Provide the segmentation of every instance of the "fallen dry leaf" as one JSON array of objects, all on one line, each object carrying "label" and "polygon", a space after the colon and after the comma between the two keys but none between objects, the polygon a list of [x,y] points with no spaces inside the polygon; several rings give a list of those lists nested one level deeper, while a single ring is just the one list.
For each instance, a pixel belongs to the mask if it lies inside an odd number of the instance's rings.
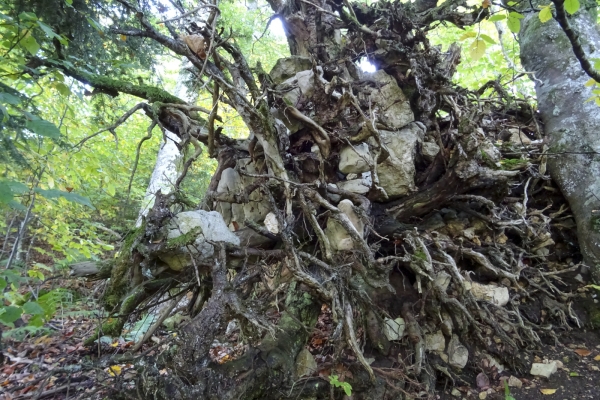
[{"label": "fallen dry leaf", "polygon": [[558,389],[540,389],[540,392],[545,395],[550,395],[554,394],[557,390]]},{"label": "fallen dry leaf", "polygon": [[590,355],[591,353],[591,351],[587,349],[581,348],[579,348],[574,350],[577,354],[584,357]]},{"label": "fallen dry leaf", "polygon": [[112,365],[114,366],[109,367],[107,373],[112,376],[120,375],[121,371],[121,367],[116,365]]},{"label": "fallen dry leaf", "polygon": [[594,358],[595,361],[600,361],[600,354],[595,357]]}]

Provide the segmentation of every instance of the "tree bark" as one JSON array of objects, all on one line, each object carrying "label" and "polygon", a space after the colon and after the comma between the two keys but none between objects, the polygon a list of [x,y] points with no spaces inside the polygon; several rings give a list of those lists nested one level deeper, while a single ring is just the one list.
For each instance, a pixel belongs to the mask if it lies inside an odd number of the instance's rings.
[{"label": "tree bark", "polygon": [[[551,176],[556,181],[567,199],[575,217],[577,224],[579,242],[585,262],[591,269],[596,282],[600,282],[600,221],[595,213],[600,207],[600,115],[596,102],[587,100],[595,96],[591,88],[585,85],[590,79],[582,69],[565,34],[554,19],[542,24],[536,13],[528,13],[522,21],[522,27],[519,35],[522,63],[526,70],[533,72],[539,110],[548,140],[548,151],[547,166]],[[588,59],[600,57],[600,35],[596,22],[596,9],[595,4],[585,2],[574,16],[569,18],[571,25],[578,32]]]}]

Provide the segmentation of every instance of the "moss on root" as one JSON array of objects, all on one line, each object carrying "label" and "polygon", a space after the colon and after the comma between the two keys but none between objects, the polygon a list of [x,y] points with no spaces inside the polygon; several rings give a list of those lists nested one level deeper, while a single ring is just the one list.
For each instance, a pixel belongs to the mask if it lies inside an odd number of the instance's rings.
[{"label": "moss on root", "polygon": [[113,310],[117,308],[121,300],[130,289],[129,286],[130,281],[128,277],[131,267],[131,255],[138,238],[144,231],[145,224],[127,235],[119,252],[118,257],[112,268],[109,285],[102,299],[106,309]]}]

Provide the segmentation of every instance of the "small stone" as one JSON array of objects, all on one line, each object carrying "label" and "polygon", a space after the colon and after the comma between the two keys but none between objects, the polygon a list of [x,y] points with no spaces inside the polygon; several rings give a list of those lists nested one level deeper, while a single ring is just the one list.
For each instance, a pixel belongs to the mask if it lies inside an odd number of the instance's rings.
[{"label": "small stone", "polygon": [[237,322],[238,321],[234,319],[229,322],[226,329],[226,336],[228,336],[235,332],[239,327]]},{"label": "small stone", "polygon": [[397,318],[393,320],[388,318],[387,317],[384,321],[383,333],[389,341],[393,341],[400,340],[404,336],[405,326],[405,322],[403,318]]},{"label": "small stone", "polygon": [[461,344],[459,340],[457,335],[453,335],[448,345],[449,364],[455,367],[460,368],[464,368],[468,361],[469,352],[467,348]]},{"label": "small stone", "polygon": [[429,162],[432,162],[439,152],[440,151],[440,147],[436,144],[432,142],[424,142],[422,145],[422,154],[425,159]]},{"label": "small stone", "polygon": [[508,386],[511,387],[521,388],[523,384],[521,380],[511,375],[508,380]]},{"label": "small stone", "polygon": [[443,352],[445,349],[445,339],[443,333],[439,331],[432,334],[425,335],[425,347],[427,351]]},{"label": "small stone", "polygon": [[505,287],[499,287],[491,285],[486,285],[475,282],[472,282],[471,291],[476,298],[482,300],[486,300],[498,306],[503,306],[507,304],[510,298],[509,295],[509,290]]},{"label": "small stone", "polygon": [[562,361],[556,360],[554,361],[552,361],[556,363],[558,369],[562,369],[564,367],[564,363],[563,365]]},{"label": "small stone", "polygon": [[537,249],[535,252],[535,254],[541,257],[546,257],[550,254],[550,250],[548,248],[544,247],[543,248]]},{"label": "small stone", "polygon": [[488,361],[490,366],[492,367],[496,367],[497,371],[500,373],[504,371],[505,369],[504,365],[500,363],[497,359],[492,356],[488,354],[485,354],[485,357]]},{"label": "small stone", "polygon": [[279,225],[276,217],[274,213],[273,212],[269,212],[266,216],[264,222],[265,228],[270,232],[274,234],[278,234],[279,232]]},{"label": "small stone", "polygon": [[451,392],[451,394],[455,397],[460,397],[462,395],[460,391],[455,388],[453,388]]},{"label": "small stone", "polygon": [[557,372],[557,365],[555,361],[547,363],[533,363],[530,372],[531,375],[544,377],[549,378],[553,373]]},{"label": "small stone", "polygon": [[468,239],[473,240],[475,236],[475,228],[471,227],[469,228],[464,230],[462,235]]},{"label": "small stone", "polygon": [[359,194],[366,194],[370,189],[370,185],[366,185],[365,179],[354,179],[345,181],[337,182],[340,189],[348,191]]},{"label": "small stone", "polygon": [[[373,163],[373,159],[369,151],[369,147],[367,143],[362,143],[357,145],[344,147],[340,152],[340,159],[338,169],[344,174],[352,173],[357,174],[371,170],[368,163]],[[352,179],[351,177],[346,179]]]},{"label": "small stone", "polygon": [[311,375],[317,371],[318,367],[316,362],[312,354],[306,349],[302,349],[298,355],[296,359],[296,375],[298,378]]},{"label": "small stone", "polygon": [[531,144],[531,139],[528,137],[518,129],[508,129],[511,134],[509,141],[514,144],[520,146],[525,146]]}]

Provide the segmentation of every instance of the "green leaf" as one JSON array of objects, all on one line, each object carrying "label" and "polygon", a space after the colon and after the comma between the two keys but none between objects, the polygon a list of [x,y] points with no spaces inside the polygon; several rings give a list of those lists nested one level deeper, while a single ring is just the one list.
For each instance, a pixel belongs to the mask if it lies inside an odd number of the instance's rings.
[{"label": "green leaf", "polygon": [[343,382],[342,385],[342,387],[344,391],[347,396],[351,396],[352,394],[352,388],[350,384],[346,382]]},{"label": "green leaf", "polygon": [[506,15],[504,14],[496,14],[492,16],[489,19],[490,22],[494,22],[499,21],[506,19]]},{"label": "green leaf", "polygon": [[58,128],[51,122],[41,119],[35,120],[28,120],[26,124],[26,128],[39,135],[56,139],[60,137],[60,132]]},{"label": "green leaf", "polygon": [[0,322],[2,322],[6,324],[11,324],[18,319],[19,319],[23,312],[23,310],[19,307],[12,306],[8,306],[6,307],[0,308]]},{"label": "green leaf", "polygon": [[87,19],[88,23],[102,35],[103,34],[103,30],[100,24],[93,19],[89,17],[85,18]]},{"label": "green leaf", "polygon": [[0,291],[2,291],[6,288],[7,284],[6,280],[4,278],[0,277]]},{"label": "green leaf", "polygon": [[39,51],[40,47],[40,46],[37,42],[33,36],[29,35],[22,39],[19,43],[20,45],[33,55],[34,55]]},{"label": "green leaf", "polygon": [[53,85],[61,95],[66,96],[70,95],[71,92],[68,86],[61,82],[55,82]]},{"label": "green leaf", "polygon": [[43,326],[44,322],[44,318],[43,315],[34,315],[34,316],[30,318],[28,322],[28,326],[39,327]]},{"label": "green leaf", "polygon": [[520,14],[515,12],[510,12],[507,21],[507,25],[510,31],[514,33],[519,33],[520,29],[520,20],[524,17]]},{"label": "green leaf", "polygon": [[552,12],[549,5],[544,7],[543,6],[539,14],[539,18],[542,23],[544,23],[552,19]]},{"label": "green leaf", "polygon": [[42,30],[43,30],[47,37],[51,39],[54,38],[61,39],[61,36],[54,32],[52,28],[44,23],[40,21],[37,22],[37,23]]},{"label": "green leaf", "polygon": [[13,200],[13,193],[10,187],[6,182],[0,181],[0,203],[5,203],[5,204]]},{"label": "green leaf", "polygon": [[28,314],[35,315],[43,315],[45,312],[43,308],[36,302],[30,302],[32,301],[25,303],[22,307],[24,312]]},{"label": "green leaf", "polygon": [[480,34],[480,38],[484,40],[486,42],[490,44],[496,44],[496,41],[489,36],[485,34]]},{"label": "green leaf", "polygon": [[483,55],[485,53],[486,47],[485,41],[481,39],[476,39],[471,45],[469,48],[469,53],[472,59],[475,61],[479,60]]},{"label": "green leaf", "polygon": [[596,85],[596,81],[592,78],[588,80],[584,85],[586,87],[591,87],[595,85]]},{"label": "green leaf", "polygon": [[21,12],[19,15],[19,19],[24,20],[33,20],[33,21],[37,20],[37,17],[35,13],[29,12]]},{"label": "green leaf", "polygon": [[507,4],[509,6],[513,6],[517,4],[517,2],[513,1],[508,1]]},{"label": "green leaf", "polygon": [[84,205],[92,209],[95,209],[90,200],[86,197],[77,194],[59,190],[57,189],[51,189],[47,190],[36,188],[35,191],[40,194],[44,197],[48,199],[52,199],[62,197],[69,201],[79,204]]},{"label": "green leaf", "polygon": [[579,10],[580,6],[579,0],[565,0],[564,3],[564,8],[569,14],[573,14]]},{"label": "green leaf", "polygon": [[9,114],[7,109],[1,103],[0,105],[0,112],[1,112],[3,116],[2,117],[2,122],[6,122],[10,117],[10,114]]},{"label": "green leaf", "polygon": [[27,186],[19,182],[11,180],[0,180],[0,203],[6,203],[10,205],[13,201],[14,194],[21,194],[26,192],[29,190]]},{"label": "green leaf", "polygon": [[468,38],[475,37],[477,36],[477,33],[474,31],[468,31],[470,32],[465,32],[459,39],[460,41],[464,40]]},{"label": "green leaf", "polygon": [[580,377],[580,374],[577,372],[570,372],[569,376],[572,377]]},{"label": "green leaf", "polygon": [[12,201],[8,202],[8,206],[16,210],[25,211],[28,209],[25,206],[18,202],[14,200],[10,200]]},{"label": "green leaf", "polygon": [[18,105],[21,101],[21,99],[17,96],[7,93],[0,93],[0,102],[7,103],[13,105]]},{"label": "green leaf", "polygon": [[108,194],[112,197],[114,197],[116,193],[116,188],[113,183],[109,183],[108,185],[107,183],[106,190],[107,194]]},{"label": "green leaf", "polygon": [[73,0],[65,0],[65,3],[70,7],[72,7]]}]

